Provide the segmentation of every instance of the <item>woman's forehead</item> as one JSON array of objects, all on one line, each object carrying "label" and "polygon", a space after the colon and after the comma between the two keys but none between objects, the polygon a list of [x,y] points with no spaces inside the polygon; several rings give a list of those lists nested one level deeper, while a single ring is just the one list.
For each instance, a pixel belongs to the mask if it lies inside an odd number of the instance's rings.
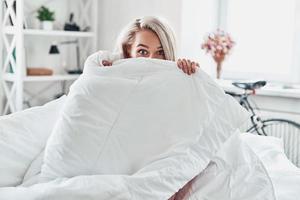
[{"label": "woman's forehead", "polygon": [[161,46],[161,43],[158,37],[153,31],[149,30],[140,30],[142,31],[138,31],[135,36],[134,43],[135,46],[141,45],[151,47],[156,46],[154,47],[158,47],[157,48]]}]

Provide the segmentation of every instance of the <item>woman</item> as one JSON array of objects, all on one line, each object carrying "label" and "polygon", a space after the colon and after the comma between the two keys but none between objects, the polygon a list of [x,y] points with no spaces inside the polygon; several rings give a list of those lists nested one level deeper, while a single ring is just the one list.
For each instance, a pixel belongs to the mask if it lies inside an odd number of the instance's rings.
[{"label": "woman", "polygon": [[[117,41],[115,53],[113,54],[106,51],[100,51],[93,54],[88,58],[85,64],[85,68],[90,67],[96,67],[100,66],[104,67],[108,66],[112,66],[114,61],[124,58],[132,58],[143,57],[155,59],[160,59],[167,60],[176,61],[176,56],[175,39],[173,33],[167,24],[163,23],[160,19],[153,17],[144,17],[140,19],[137,19],[130,23],[122,32],[119,37]],[[186,74],[190,75],[196,72],[197,67],[199,67],[198,63],[191,61],[187,59],[177,59],[177,66]],[[189,194],[193,180],[192,180],[187,184],[168,200],[182,200]]]},{"label": "woman", "polygon": [[[124,28],[117,41],[115,53],[113,54],[106,51],[100,51],[96,53],[91,55],[87,60],[85,64],[85,68],[89,66],[111,66],[113,62],[119,59],[126,58],[133,58],[142,57],[167,60],[176,61],[176,51],[174,34],[168,25],[161,20],[157,18],[153,17],[142,17],[144,18],[134,20],[128,26]],[[178,67],[186,74],[190,75],[196,72],[197,67],[199,67],[198,63],[191,61],[187,59],[178,59],[177,62]]]}]

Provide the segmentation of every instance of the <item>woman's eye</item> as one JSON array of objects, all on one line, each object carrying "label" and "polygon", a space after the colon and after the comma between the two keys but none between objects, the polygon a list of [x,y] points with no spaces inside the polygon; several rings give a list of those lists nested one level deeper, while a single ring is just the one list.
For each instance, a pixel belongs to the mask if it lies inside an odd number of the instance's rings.
[{"label": "woman's eye", "polygon": [[146,50],[142,49],[137,51],[139,52],[138,53],[143,56],[149,55],[148,54],[148,52]]},{"label": "woman's eye", "polygon": [[165,55],[163,50],[161,50],[157,53],[161,56],[164,56]]}]

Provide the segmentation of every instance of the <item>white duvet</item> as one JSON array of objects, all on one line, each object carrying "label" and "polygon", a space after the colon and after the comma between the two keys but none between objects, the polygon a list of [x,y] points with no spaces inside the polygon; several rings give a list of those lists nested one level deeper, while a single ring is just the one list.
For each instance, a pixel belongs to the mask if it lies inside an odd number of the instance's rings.
[{"label": "white duvet", "polygon": [[[300,170],[291,164],[284,155],[280,139],[269,137],[264,137],[251,135],[247,133],[232,136],[214,158],[206,169],[196,178],[188,195],[185,200],[216,200],[220,199],[241,200],[296,200],[300,194]],[[62,178],[46,183],[39,184],[35,184],[38,176],[33,176],[24,183],[23,186],[15,187],[0,188],[0,200],[31,200],[36,199],[51,200],[55,199],[62,200],[73,200],[92,199],[90,200],[126,199],[134,193],[146,195],[144,196],[136,196],[131,199],[147,199],[147,194],[151,195],[152,190],[164,192],[160,185],[155,188],[148,188],[147,185],[151,185],[151,181],[160,176],[154,172],[145,173],[131,176],[115,176],[103,175],[81,176],[68,179]],[[40,164],[38,164],[31,169],[34,172],[40,172]]]},{"label": "white duvet", "polygon": [[[284,155],[281,141],[277,138],[254,136],[246,133],[232,132],[238,125],[243,112],[204,74],[197,74],[193,77],[183,77],[174,67],[174,63],[164,63],[164,68],[160,67],[159,61],[153,61],[156,68],[150,67],[148,61],[140,60],[136,63],[144,63],[145,68],[140,68],[136,65],[134,70],[140,73],[131,73],[130,68],[121,68],[114,72],[119,76],[126,76],[126,80],[122,77],[122,82],[141,80],[166,80],[165,84],[176,77],[177,88],[168,94],[176,96],[176,91],[180,89],[189,95],[196,91],[196,95],[190,96],[204,97],[199,99],[203,111],[198,114],[205,119],[212,119],[201,125],[202,140],[188,140],[189,148],[183,148],[177,143],[155,159],[144,163],[138,171],[130,171],[130,174],[123,173],[98,173],[98,175],[88,174],[87,168],[79,168],[71,165],[73,174],[63,174],[69,172],[65,166],[63,173],[57,173],[46,182],[40,183],[41,169],[45,159],[41,144],[35,144],[40,140],[43,145],[51,131],[49,130],[41,137],[33,132],[42,130],[46,123],[54,124],[54,117],[48,117],[51,121],[33,124],[40,129],[33,128],[29,129],[30,124],[26,124],[28,135],[33,135],[37,142],[30,143],[35,150],[28,153],[26,158],[22,153],[22,149],[15,145],[0,145],[0,152],[19,152],[22,157],[22,168],[10,169],[9,165],[3,167],[7,160],[19,159],[11,155],[2,154],[3,161],[0,175],[10,171],[10,180],[14,179],[12,170],[18,171],[18,180],[14,183],[2,180],[2,184],[10,187],[0,187],[0,200],[80,200],[84,199],[97,200],[120,200],[129,199],[136,200],[167,199],[190,179],[197,175],[188,194],[184,199],[191,200],[243,199],[256,200],[264,199],[269,200],[289,200],[296,199],[300,194],[300,171],[289,162]],[[49,139],[47,145],[51,145],[50,152],[48,147],[47,170],[61,170],[60,165],[54,165],[65,160],[70,161],[69,152],[72,156],[72,151],[66,151],[62,138],[66,132],[72,132],[68,135],[68,141],[78,137],[69,137],[71,133],[79,135],[85,131],[63,131],[57,126],[58,131],[54,139]],[[71,96],[65,101],[57,101],[55,106],[42,107],[39,112],[35,112],[36,121],[51,109],[61,110],[63,118],[59,120],[68,120],[68,123],[60,123],[67,130],[64,126],[73,120],[78,122],[69,124],[71,128],[78,123],[82,129],[87,123],[80,124],[78,120],[85,113],[75,109],[77,105],[87,105],[83,104],[74,104]],[[74,90],[73,95],[78,97],[88,95],[92,98],[103,96],[92,95],[94,84],[86,86],[82,83],[83,88]],[[5,144],[18,139],[22,142],[18,135],[11,138],[7,131],[3,129],[0,133],[0,144]],[[22,123],[22,118],[31,117],[25,112],[10,117],[9,122],[14,122],[14,116],[18,116],[17,121],[11,124]],[[74,149],[80,154],[80,148],[89,149],[90,145],[81,144],[82,140],[77,140],[79,147]],[[148,74],[149,72],[165,70],[165,75]],[[167,125],[156,130],[171,130],[170,135],[178,129],[168,129]],[[93,80],[88,78],[89,84],[103,81],[98,77]],[[49,159],[49,155],[52,156],[52,149],[56,150],[55,159]],[[180,123],[185,120],[178,119],[175,124],[180,128]],[[21,185],[16,184],[23,175],[24,179]],[[160,87],[158,91],[163,91],[171,87],[171,83],[167,88]],[[180,137],[184,136],[185,131],[175,133]],[[1,119],[2,127],[10,128]],[[194,90],[187,89],[186,85],[193,86]],[[153,85],[147,83],[147,89],[151,89]],[[206,158],[202,162],[198,154]],[[155,112],[155,106],[148,111]],[[136,140],[128,140],[129,145]],[[137,122],[141,119],[145,118],[134,118]],[[127,136],[136,137],[135,133]],[[5,180],[6,176],[0,176],[0,178]],[[143,109],[147,109],[147,105],[143,105]],[[189,121],[197,120],[189,117]],[[180,96],[179,100],[186,100]],[[91,109],[91,113],[98,111]],[[156,128],[149,126],[149,130]],[[157,127],[157,122],[152,124]],[[109,152],[114,151],[113,147]],[[22,129],[18,130],[22,134]],[[105,165],[108,169],[110,165]],[[127,119],[125,115],[123,119]]]}]

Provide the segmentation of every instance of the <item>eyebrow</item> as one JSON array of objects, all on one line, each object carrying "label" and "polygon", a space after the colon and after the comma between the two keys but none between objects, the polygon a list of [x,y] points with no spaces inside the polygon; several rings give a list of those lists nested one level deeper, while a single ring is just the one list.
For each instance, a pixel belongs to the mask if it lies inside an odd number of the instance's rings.
[{"label": "eyebrow", "polygon": [[142,44],[138,44],[137,47],[141,46],[142,47],[149,48],[149,46]]},{"label": "eyebrow", "polygon": [[[140,46],[142,47],[149,48],[149,46],[142,44],[138,44],[137,47],[141,47]],[[160,46],[156,49],[162,49],[162,46]]]}]

